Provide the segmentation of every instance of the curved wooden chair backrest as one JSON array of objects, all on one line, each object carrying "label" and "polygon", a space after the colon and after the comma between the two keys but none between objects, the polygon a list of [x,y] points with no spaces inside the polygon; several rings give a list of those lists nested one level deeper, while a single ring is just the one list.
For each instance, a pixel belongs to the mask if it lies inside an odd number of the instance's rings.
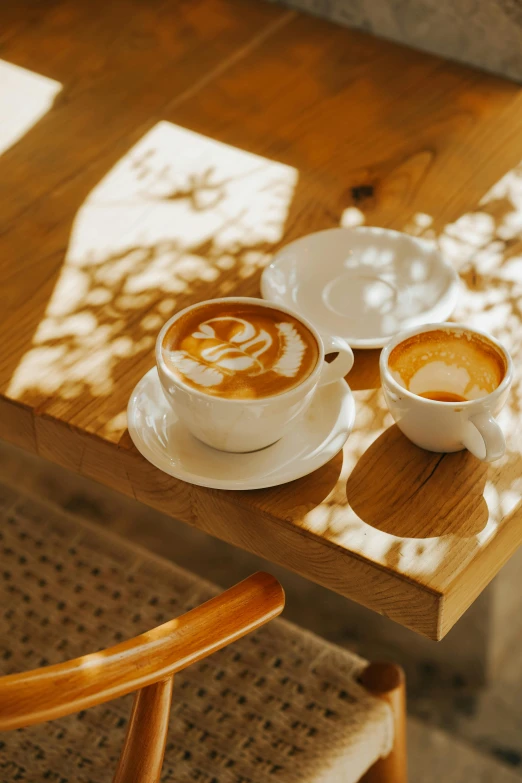
[{"label": "curved wooden chair backrest", "polygon": [[136,691],[133,708],[117,772],[114,779],[115,783],[154,783],[160,778],[167,732],[174,674],[242,637],[279,615],[284,607],[284,592],[277,579],[261,571],[187,613],[139,636],[104,650],[62,663],[30,671],[0,677],[0,731],[25,727],[71,714]]}]

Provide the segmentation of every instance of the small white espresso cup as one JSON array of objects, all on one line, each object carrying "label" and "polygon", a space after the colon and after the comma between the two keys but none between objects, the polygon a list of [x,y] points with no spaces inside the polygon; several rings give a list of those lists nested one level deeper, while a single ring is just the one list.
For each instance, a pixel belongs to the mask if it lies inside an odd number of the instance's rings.
[{"label": "small white espresso cup", "polygon": [[[513,374],[512,360],[503,346],[487,333],[461,325],[450,323],[438,323],[415,328],[398,334],[382,351],[380,359],[381,380],[386,403],[399,429],[416,445],[433,452],[454,452],[466,448],[479,459],[488,462],[498,459],[504,454],[506,446],[503,432],[494,417],[502,408],[507,398]],[[434,394],[450,401],[424,397]]]},{"label": "small white espresso cup", "polygon": [[[159,378],[165,396],[171,407],[195,437],[214,448],[229,452],[248,452],[258,450],[273,444],[295,426],[310,404],[318,387],[335,382],[344,377],[352,368],[354,359],[352,350],[342,338],[327,336],[321,337],[315,328],[305,319],[288,308],[257,298],[232,297],[200,302],[177,313],[167,321],[159,333],[156,344],[156,359]],[[288,314],[304,324],[317,341],[318,355],[317,363],[311,373],[297,386],[283,393],[255,399],[229,399],[215,396],[193,388],[183,381],[166,363],[162,348],[164,338],[169,328],[179,319],[190,311],[207,304],[218,305],[221,301],[225,308],[232,303],[253,304]],[[325,353],[337,353],[335,359],[329,363],[324,362]]]}]

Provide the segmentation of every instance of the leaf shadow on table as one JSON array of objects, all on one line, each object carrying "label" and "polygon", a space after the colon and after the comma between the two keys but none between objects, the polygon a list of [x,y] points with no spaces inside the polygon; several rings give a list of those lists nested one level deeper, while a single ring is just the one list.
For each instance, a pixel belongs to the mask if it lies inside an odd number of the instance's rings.
[{"label": "leaf shadow on table", "polygon": [[[52,239],[67,248],[61,267],[57,267],[42,308],[31,311],[30,339],[2,365],[9,395],[28,405],[51,406],[65,417],[90,406],[98,411],[101,435],[119,439],[125,420],[125,405],[134,384],[154,362],[154,340],[163,323],[175,312],[196,301],[228,295],[258,296],[261,271],[281,237],[297,174],[289,168],[224,146],[166,122],[159,122],[96,183],[78,209],[71,226],[64,216]],[[175,166],[195,145],[202,153],[193,164]],[[215,165],[205,163],[204,156],[215,158]]]},{"label": "leaf shadow on table", "polygon": [[348,479],[346,487],[347,499],[355,513],[366,523],[386,533],[403,538],[429,538],[450,535],[468,539],[478,533],[487,525],[489,513],[483,494],[486,481],[487,465],[479,461],[466,451],[449,454],[432,453],[419,448],[406,439],[394,424],[378,437],[361,457]]}]

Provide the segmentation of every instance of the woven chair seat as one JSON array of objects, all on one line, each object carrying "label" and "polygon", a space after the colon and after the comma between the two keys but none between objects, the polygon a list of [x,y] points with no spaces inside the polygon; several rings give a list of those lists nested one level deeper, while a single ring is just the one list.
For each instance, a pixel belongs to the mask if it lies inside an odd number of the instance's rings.
[{"label": "woven chair seat", "polygon": [[[277,620],[176,676],[162,782],[190,783],[354,783],[391,746],[393,729],[388,705],[365,692],[356,679],[368,663],[284,621]],[[188,572],[95,527],[0,485],[0,675],[59,662],[110,646],[182,614],[216,594],[220,590]],[[38,783],[109,783],[114,775],[133,698],[129,696],[77,714],[26,729],[0,733],[0,782],[27,781]]]}]

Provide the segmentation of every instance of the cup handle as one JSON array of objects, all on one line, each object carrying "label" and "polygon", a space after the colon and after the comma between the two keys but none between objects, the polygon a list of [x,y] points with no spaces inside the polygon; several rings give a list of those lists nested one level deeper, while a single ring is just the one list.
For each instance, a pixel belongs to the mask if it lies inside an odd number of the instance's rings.
[{"label": "cup handle", "polygon": [[354,357],[352,350],[346,341],[339,337],[327,335],[323,335],[322,338],[325,354],[336,352],[339,354],[329,363],[325,363],[319,379],[319,386],[327,385],[335,382],[345,377],[353,367]]},{"label": "cup handle", "polygon": [[464,446],[476,457],[480,460],[487,462],[491,462],[500,458],[505,454],[506,446],[504,435],[497,421],[487,412],[483,412],[470,417],[468,422],[472,429],[466,433],[463,439]]}]

